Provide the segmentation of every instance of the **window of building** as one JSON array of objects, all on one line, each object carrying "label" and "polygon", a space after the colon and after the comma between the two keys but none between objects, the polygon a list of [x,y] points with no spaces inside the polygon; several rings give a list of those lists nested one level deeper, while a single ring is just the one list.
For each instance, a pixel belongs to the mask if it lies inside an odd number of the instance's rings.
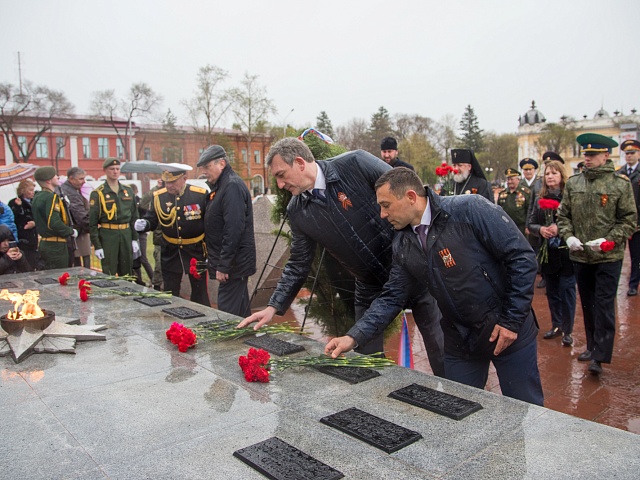
[{"label": "window of building", "polygon": [[145,147],[144,150],[144,160],[151,160],[151,148],[147,147]]},{"label": "window of building", "polygon": [[242,149],[242,161],[245,163],[247,163],[248,159],[247,158],[247,151],[246,149]]},{"label": "window of building", "polygon": [[48,150],[48,146],[47,139],[43,137],[40,137],[37,142],[36,145],[36,157],[39,158],[47,158],[49,157]]},{"label": "window of building", "polygon": [[83,158],[87,159],[92,157],[91,156],[91,152],[90,139],[87,137],[83,137],[82,139],[83,153]]},{"label": "window of building", "polygon": [[235,150],[229,150],[231,151],[227,152],[227,155],[229,162],[233,163],[235,160]]},{"label": "window of building", "polygon": [[255,150],[254,153],[254,160],[256,164],[260,164],[261,163],[260,152],[259,150]]},{"label": "window of building", "polygon": [[109,157],[109,152],[108,139],[106,138],[98,138],[98,157],[101,158],[105,158]]},{"label": "window of building", "polygon": [[65,158],[65,148],[66,142],[64,137],[57,136],[56,141],[56,149],[58,158]]},{"label": "window of building", "polygon": [[24,157],[26,155],[27,149],[27,143],[26,136],[17,136],[17,141],[19,149],[19,154]]},{"label": "window of building", "polygon": [[178,162],[182,162],[182,149],[174,147],[162,147],[162,156],[163,162],[168,163]]},{"label": "window of building", "polygon": [[124,159],[124,147],[122,142],[120,138],[117,138],[116,141],[116,150],[117,158],[122,159]]}]

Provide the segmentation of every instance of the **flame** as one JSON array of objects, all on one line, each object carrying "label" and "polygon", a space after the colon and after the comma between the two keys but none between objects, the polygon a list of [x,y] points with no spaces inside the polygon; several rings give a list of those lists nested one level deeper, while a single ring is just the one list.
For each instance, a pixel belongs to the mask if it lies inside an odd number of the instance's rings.
[{"label": "flame", "polygon": [[[13,320],[35,319],[44,317],[44,314],[38,305],[38,301],[40,292],[36,290],[27,290],[25,295],[13,292],[9,292],[7,289],[3,289],[0,293],[0,300],[8,300],[14,303],[14,312],[9,311],[7,314],[7,318]],[[18,311],[21,305],[22,305],[22,309]]]}]

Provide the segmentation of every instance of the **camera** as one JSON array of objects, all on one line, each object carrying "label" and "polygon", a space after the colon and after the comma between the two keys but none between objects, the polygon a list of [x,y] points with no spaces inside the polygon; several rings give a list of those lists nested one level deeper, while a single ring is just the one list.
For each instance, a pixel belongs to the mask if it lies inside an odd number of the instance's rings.
[{"label": "camera", "polygon": [[16,241],[10,241],[9,244],[9,248],[17,248],[18,246],[18,242]]}]

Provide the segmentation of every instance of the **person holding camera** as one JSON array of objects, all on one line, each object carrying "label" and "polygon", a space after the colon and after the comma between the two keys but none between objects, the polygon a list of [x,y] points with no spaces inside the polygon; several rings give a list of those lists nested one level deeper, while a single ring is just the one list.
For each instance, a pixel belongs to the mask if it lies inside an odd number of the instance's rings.
[{"label": "person holding camera", "polygon": [[9,227],[5,225],[0,225],[0,275],[2,274],[21,273],[31,271],[31,267],[22,252],[18,247],[18,243],[15,238]]}]

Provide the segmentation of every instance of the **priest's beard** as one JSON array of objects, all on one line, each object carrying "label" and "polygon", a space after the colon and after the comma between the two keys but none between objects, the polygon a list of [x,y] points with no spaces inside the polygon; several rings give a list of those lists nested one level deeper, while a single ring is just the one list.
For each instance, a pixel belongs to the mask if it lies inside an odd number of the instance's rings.
[{"label": "priest's beard", "polygon": [[456,183],[461,183],[465,181],[466,181],[470,174],[470,171],[464,171],[466,172],[462,172],[453,175],[453,178]]}]

